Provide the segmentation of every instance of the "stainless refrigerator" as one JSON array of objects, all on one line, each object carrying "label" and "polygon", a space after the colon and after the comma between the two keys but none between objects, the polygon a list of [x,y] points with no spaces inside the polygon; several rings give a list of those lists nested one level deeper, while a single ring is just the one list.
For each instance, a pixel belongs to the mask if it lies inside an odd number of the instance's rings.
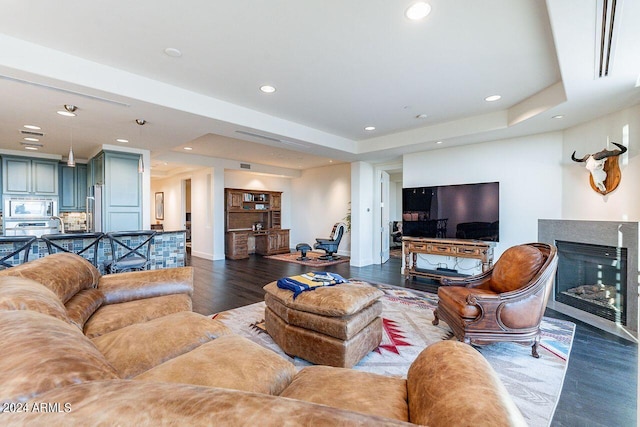
[{"label": "stainless refrigerator", "polygon": [[87,229],[88,232],[100,232],[104,231],[103,216],[103,185],[94,185],[89,188],[89,194],[86,205]]}]

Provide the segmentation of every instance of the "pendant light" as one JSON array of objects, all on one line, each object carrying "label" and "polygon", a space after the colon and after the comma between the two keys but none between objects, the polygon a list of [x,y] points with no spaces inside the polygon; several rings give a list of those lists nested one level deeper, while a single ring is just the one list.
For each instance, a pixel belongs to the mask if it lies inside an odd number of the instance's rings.
[{"label": "pendant light", "polygon": [[[144,171],[143,154],[141,154],[139,158],[138,167],[138,173],[142,174]],[[136,119],[135,122],[140,126],[142,126],[146,124],[146,120],[144,119]],[[140,137],[141,142],[142,141],[141,134],[141,128],[139,133]]]},{"label": "pendant light", "polygon": [[71,167],[75,167],[76,166],[75,159],[73,151],[73,131],[71,127],[71,143],[68,156],[67,165],[67,166]]}]

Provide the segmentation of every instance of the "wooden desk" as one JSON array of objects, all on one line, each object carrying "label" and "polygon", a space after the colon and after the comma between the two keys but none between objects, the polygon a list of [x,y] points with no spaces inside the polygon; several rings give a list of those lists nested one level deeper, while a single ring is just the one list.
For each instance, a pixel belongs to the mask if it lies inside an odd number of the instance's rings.
[{"label": "wooden desk", "polygon": [[473,240],[465,240],[433,238],[403,237],[403,250],[405,258],[405,264],[404,271],[405,279],[409,279],[413,276],[418,277],[425,277],[437,280],[450,275],[433,271],[426,272],[417,270],[417,254],[425,254],[447,256],[459,258],[466,258],[477,259],[482,262],[482,271],[484,272],[491,268],[493,264],[493,250],[496,243]]}]

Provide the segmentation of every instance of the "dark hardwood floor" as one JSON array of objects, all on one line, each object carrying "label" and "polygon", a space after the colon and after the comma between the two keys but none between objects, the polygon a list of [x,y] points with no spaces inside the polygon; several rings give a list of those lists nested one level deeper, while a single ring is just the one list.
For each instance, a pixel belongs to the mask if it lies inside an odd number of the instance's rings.
[{"label": "dark hardwood floor", "polygon": [[[576,332],[561,396],[551,426],[582,426],[586,427],[619,426],[637,426],[637,398],[638,358],[637,345],[547,308],[547,316],[576,322]],[[188,262],[194,267],[195,285],[193,300],[194,311],[204,314],[211,314],[264,300],[263,285],[281,277],[298,274],[308,271],[308,267],[295,264],[267,259],[255,255],[245,260],[210,261],[195,257],[188,257]],[[401,260],[393,257],[386,264],[363,267],[353,267],[346,263],[328,267],[325,270],[335,272],[347,278],[356,278],[379,283],[385,283],[434,293],[437,287],[427,280],[405,281],[400,272]]]}]

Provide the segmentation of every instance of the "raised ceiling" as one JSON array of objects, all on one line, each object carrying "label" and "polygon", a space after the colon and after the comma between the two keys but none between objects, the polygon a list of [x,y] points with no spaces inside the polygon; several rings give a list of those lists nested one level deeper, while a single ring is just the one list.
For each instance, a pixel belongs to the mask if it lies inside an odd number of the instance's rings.
[{"label": "raised ceiling", "polygon": [[[42,152],[65,155],[72,140],[77,157],[88,157],[102,144],[117,145],[115,138],[128,138],[127,146],[151,150],[156,160],[170,163],[174,153],[192,145],[191,155],[216,157],[297,169],[353,160],[387,161],[405,153],[561,129],[640,103],[639,77],[640,9],[638,2],[627,0],[617,14],[615,49],[609,77],[596,79],[594,70],[600,2],[580,0],[456,0],[431,0],[432,12],[424,21],[410,22],[403,14],[412,1],[391,0],[335,2],[308,0],[299,2],[242,0],[174,2],[166,0],[92,2],[67,0],[58,2],[22,1],[5,2],[0,19],[0,94],[0,148],[20,150],[21,126],[30,123],[43,127]],[[64,104],[78,105],[77,117],[67,118],[54,114]],[[275,86],[276,92],[267,95],[258,89],[263,83]],[[181,57],[167,56],[165,48],[179,49]],[[485,102],[484,97],[497,94],[503,96],[497,102]],[[135,118],[145,118],[149,124],[141,127],[134,124]],[[375,126],[375,131],[364,131],[365,126]],[[550,117],[563,114],[561,121]]]}]

